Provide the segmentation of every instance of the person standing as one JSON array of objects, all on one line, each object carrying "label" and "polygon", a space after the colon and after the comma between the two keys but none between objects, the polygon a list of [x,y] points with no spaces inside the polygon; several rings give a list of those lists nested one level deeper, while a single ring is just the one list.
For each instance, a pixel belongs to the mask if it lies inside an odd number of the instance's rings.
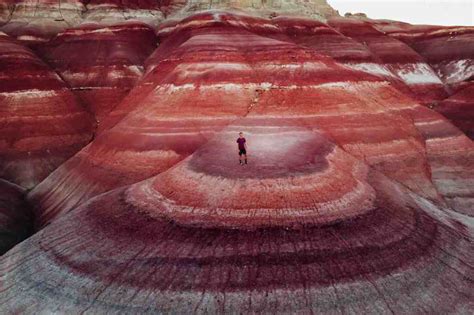
[{"label": "person standing", "polygon": [[245,164],[247,164],[247,149],[246,140],[243,135],[243,132],[239,132],[239,138],[237,139],[239,154],[239,161],[240,165],[244,165],[243,161],[242,160],[242,155],[244,158]]}]

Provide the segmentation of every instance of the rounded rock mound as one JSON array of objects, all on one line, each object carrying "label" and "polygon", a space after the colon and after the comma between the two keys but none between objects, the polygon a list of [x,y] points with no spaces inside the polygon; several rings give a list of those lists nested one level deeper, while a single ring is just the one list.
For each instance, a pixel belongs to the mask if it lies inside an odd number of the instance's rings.
[{"label": "rounded rock mound", "polygon": [[[97,197],[56,220],[29,239],[15,247],[0,260],[4,288],[0,298],[0,310],[11,312],[80,312],[103,313],[137,312],[146,314],[165,312],[188,313],[270,312],[279,314],[302,312],[334,313],[345,312],[374,314],[431,311],[463,313],[471,308],[472,277],[472,239],[473,226],[462,223],[462,215],[438,207],[367,167],[366,183],[369,193],[358,204],[366,211],[350,216],[336,208],[331,213],[340,220],[324,225],[302,225],[290,230],[291,223],[282,221],[277,208],[268,213],[272,218],[259,218],[260,212],[243,211],[239,220],[225,215],[238,213],[234,208],[222,213],[207,212],[211,224],[203,225],[189,214],[171,218],[155,211],[164,204],[154,189],[166,172],[149,181],[115,190]],[[188,198],[188,191],[196,191],[196,197],[200,196],[199,186],[193,190],[188,182],[182,182],[171,198],[177,200]],[[194,156],[171,169],[169,173],[191,166],[193,158],[199,159],[205,152],[196,152]],[[234,186],[245,186],[246,179],[255,179],[255,174],[245,173],[234,178]],[[330,185],[318,191],[320,195],[329,194]],[[258,185],[256,198],[267,196]],[[305,194],[305,199],[317,198],[317,194]],[[266,224],[253,225],[245,223],[255,220]],[[319,216],[314,212],[310,212],[314,221]],[[222,196],[222,203],[233,201]],[[233,200],[240,200],[242,190]]]}]

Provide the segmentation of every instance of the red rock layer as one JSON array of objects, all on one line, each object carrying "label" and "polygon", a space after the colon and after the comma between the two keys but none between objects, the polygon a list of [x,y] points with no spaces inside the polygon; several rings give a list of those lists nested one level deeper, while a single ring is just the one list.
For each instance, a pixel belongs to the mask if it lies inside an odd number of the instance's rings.
[{"label": "red rock layer", "polygon": [[280,32],[276,33],[279,38],[294,41],[299,44],[310,47],[316,51],[329,56],[351,68],[378,76],[388,81],[399,90],[426,105],[430,104],[447,96],[444,85],[437,75],[418,53],[404,43],[388,36],[377,30],[370,24],[357,20],[338,18],[330,18],[326,24],[314,20],[279,17],[273,20]]},{"label": "red rock layer", "polygon": [[25,191],[20,187],[4,180],[0,179],[0,256],[2,255],[15,245],[29,236],[33,230],[33,217],[31,212],[28,208],[25,201]]},{"label": "red rock layer", "polygon": [[[347,151],[432,200],[441,201],[430,181],[430,174],[424,150],[423,139],[409,118],[391,113],[406,105],[398,102],[385,102],[383,98],[395,92],[390,85],[375,77],[343,67],[332,60],[301,46],[256,35],[244,29],[222,25],[202,27],[199,22],[209,18],[205,14],[194,17],[195,23],[189,23],[192,18],[175,27],[174,33],[190,32],[189,39],[178,45],[163,59],[156,62],[140,85],[153,84],[155,88],[128,109],[129,114],[113,128],[102,133],[91,145],[65,164],[29,195],[32,203],[38,205],[38,226],[45,224],[61,213],[100,193],[153,176],[167,169],[193,152],[231,121],[250,112],[265,115],[312,116],[311,126],[323,130]],[[124,101],[114,112],[124,111],[129,101]]]},{"label": "red rock layer", "polygon": [[[332,57],[337,61],[351,68],[378,76],[390,82],[405,92],[409,94],[411,93],[407,86],[378,60],[374,54],[364,45],[350,38],[343,35],[323,22],[314,19],[279,16],[273,19],[268,19],[235,14],[231,15],[221,12],[216,12],[213,14],[204,14],[200,16],[200,25],[213,25],[217,23],[236,27],[240,27],[259,35],[304,46],[310,48],[318,53]],[[170,22],[161,24],[158,34],[165,37],[174,24]],[[192,24],[193,18],[180,22],[178,28],[187,28],[188,22]]]},{"label": "red rock layer", "polygon": [[[318,52],[332,57],[339,62],[355,70],[362,71],[379,77],[391,83],[394,87],[408,95],[415,96],[406,83],[398,76],[389,62],[379,57],[376,51],[371,51],[370,47],[365,43],[357,41],[357,37],[352,38],[352,34],[343,34],[332,26],[311,20],[296,20],[284,17],[275,19],[276,23],[289,38],[301,45],[308,46]],[[334,17],[328,21],[335,21]]]},{"label": "red rock layer", "polygon": [[390,180],[350,156],[319,133],[289,124],[277,129],[265,119],[243,120],[243,127],[249,128],[249,144],[261,144],[259,152],[249,153],[250,166],[238,166],[231,141],[238,125],[227,130],[175,167],[153,179],[104,194],[62,216],[26,241],[18,245],[0,260],[0,310],[6,312],[47,313],[51,312],[132,313],[343,313],[469,313],[472,309],[473,226],[463,216],[438,207]]},{"label": "red rock layer", "polygon": [[474,39],[474,29],[469,27],[417,26],[400,23],[378,23],[377,27],[391,36],[405,42],[420,54],[433,68],[441,79],[455,91],[461,89],[472,80],[474,73],[474,46],[471,44]]},{"label": "red rock layer", "polygon": [[59,34],[52,40],[44,45],[38,46],[37,50],[44,60],[55,69],[76,94],[82,99],[84,104],[96,115],[96,119],[100,122],[105,115],[119,103],[142,76],[144,59],[156,48],[156,38],[152,29],[142,23],[128,23],[107,27],[100,27],[96,25],[87,25],[79,28],[69,29]]},{"label": "red rock layer", "polygon": [[91,139],[94,126],[93,119],[79,104],[75,96],[68,89],[62,80],[28,49],[25,48],[4,34],[0,32],[0,122],[0,177],[27,188],[33,187],[57,167],[88,143]]},{"label": "red rock layer", "polygon": [[474,140],[474,84],[469,86],[450,97],[439,103],[434,109],[450,120],[453,124],[463,131],[471,140]]},{"label": "red rock layer", "polygon": [[[230,16],[224,12],[217,12],[213,14],[202,15],[200,25],[212,25],[217,23],[241,27],[256,34],[309,47],[319,53],[330,56],[339,62],[351,68],[378,76],[390,82],[398,89],[406,94],[414,97],[424,104],[430,104],[447,96],[443,83],[431,68],[418,53],[404,43],[382,33],[369,24],[356,20],[332,18],[329,21],[330,26],[314,19],[278,17],[271,20],[241,15],[234,15]],[[166,36],[173,23],[171,22],[162,24],[158,33],[161,36]],[[189,22],[185,20],[179,23],[179,28],[185,28],[188,23],[192,23],[192,18]]]},{"label": "red rock layer", "polygon": [[[387,35],[378,30],[369,22],[355,19],[339,18],[333,18],[327,23],[338,31],[366,46],[377,59],[381,65],[406,84],[412,92],[411,94],[415,99],[423,104],[429,105],[434,103],[447,97],[447,93],[441,80],[426,61],[416,52],[406,44]],[[363,68],[372,69],[376,72],[380,71],[376,64],[368,64],[359,65],[359,68]]]}]

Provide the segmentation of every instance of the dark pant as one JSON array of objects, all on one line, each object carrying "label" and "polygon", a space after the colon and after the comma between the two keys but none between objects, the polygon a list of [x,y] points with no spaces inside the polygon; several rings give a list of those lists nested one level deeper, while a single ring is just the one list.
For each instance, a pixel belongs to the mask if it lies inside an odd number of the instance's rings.
[{"label": "dark pant", "polygon": [[246,149],[240,149],[239,152],[239,156],[244,155],[246,155]]}]

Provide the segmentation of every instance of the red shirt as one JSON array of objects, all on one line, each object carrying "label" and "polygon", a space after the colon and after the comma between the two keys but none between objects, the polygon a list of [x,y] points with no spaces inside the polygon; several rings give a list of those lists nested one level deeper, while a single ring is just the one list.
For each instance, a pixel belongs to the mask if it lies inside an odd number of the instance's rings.
[{"label": "red shirt", "polygon": [[239,150],[245,150],[245,145],[246,139],[244,138],[238,138],[237,141]]}]

